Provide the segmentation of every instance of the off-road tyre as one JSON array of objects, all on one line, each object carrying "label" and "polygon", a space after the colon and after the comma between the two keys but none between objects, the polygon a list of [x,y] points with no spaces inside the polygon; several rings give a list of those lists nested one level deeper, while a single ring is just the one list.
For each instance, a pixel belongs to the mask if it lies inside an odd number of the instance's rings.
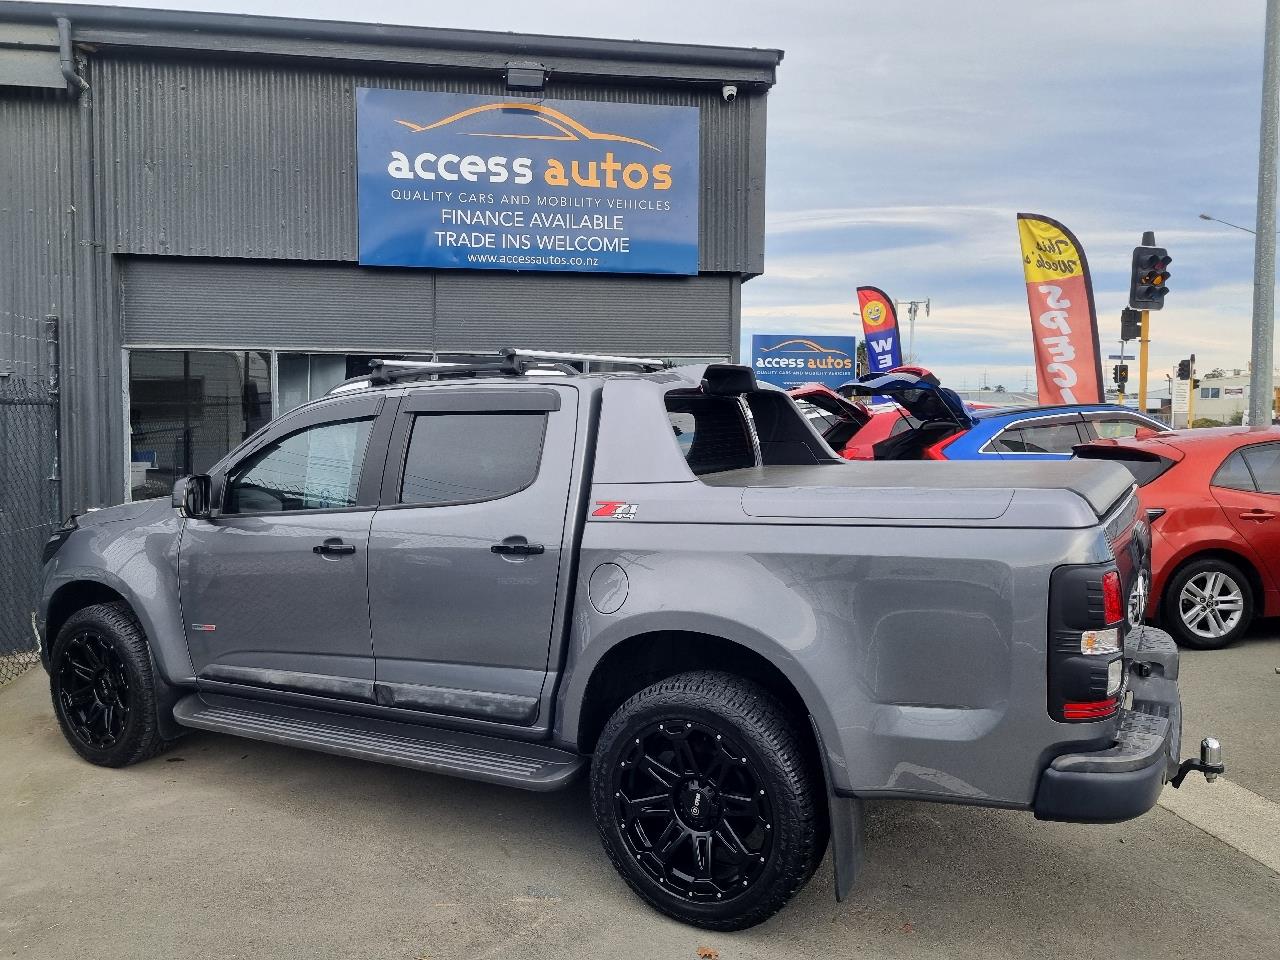
[{"label": "off-road tyre", "polygon": [[72,748],[86,761],[104,767],[123,767],[146,760],[160,753],[170,743],[160,733],[156,684],[150,653],[144,632],[129,607],[123,602],[90,605],[72,614],[56,635],[50,654],[50,684],[54,710],[63,733]]},{"label": "off-road tyre", "polygon": [[[728,673],[707,671],[678,674],[639,691],[618,707],[601,732],[592,760],[590,789],[595,819],[607,854],[631,889],[655,909],[676,919],[706,929],[729,931],[752,927],[773,915],[808,881],[822,860],[828,835],[822,773],[802,747],[808,717],[790,717],[781,703],[760,685]],[[687,835],[675,841],[669,865],[657,853],[672,829]],[[725,858],[736,853],[743,865],[740,869],[724,858],[719,881],[714,879],[715,855]],[[754,817],[744,800],[746,783],[753,783]],[[645,804],[636,805],[641,793],[653,812],[631,816]],[[655,760],[664,770],[653,774]],[[732,834],[739,843],[722,842]],[[650,789],[659,799],[648,802]]]}]

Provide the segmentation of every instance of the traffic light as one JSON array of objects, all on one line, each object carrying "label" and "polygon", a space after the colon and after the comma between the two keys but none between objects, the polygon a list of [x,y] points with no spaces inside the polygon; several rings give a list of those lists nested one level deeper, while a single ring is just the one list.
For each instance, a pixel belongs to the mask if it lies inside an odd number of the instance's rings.
[{"label": "traffic light", "polygon": [[1200,378],[1191,378],[1191,389],[1195,390],[1199,389],[1201,381]]},{"label": "traffic light", "polygon": [[1138,309],[1126,308],[1121,311],[1121,329],[1120,340],[1127,341],[1141,339],[1141,315]]},{"label": "traffic light", "polygon": [[1186,381],[1191,378],[1191,359],[1184,359],[1179,361],[1177,369],[1177,379]]},{"label": "traffic light", "polygon": [[1128,382],[1129,376],[1128,364],[1116,364],[1113,368],[1113,380],[1122,391],[1124,389],[1124,385]]},{"label": "traffic light", "polygon": [[1139,246],[1134,248],[1132,260],[1129,302],[1130,307],[1137,310],[1161,310],[1167,291],[1167,285],[1170,275],[1167,268],[1172,261],[1165,248],[1150,246]]}]

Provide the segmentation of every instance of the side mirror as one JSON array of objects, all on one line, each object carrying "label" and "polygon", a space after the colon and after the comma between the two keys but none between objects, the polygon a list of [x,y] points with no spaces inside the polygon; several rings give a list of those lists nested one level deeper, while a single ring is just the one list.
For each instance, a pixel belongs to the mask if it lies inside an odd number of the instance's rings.
[{"label": "side mirror", "polygon": [[211,480],[208,475],[198,474],[180,478],[175,482],[171,502],[174,507],[180,509],[185,517],[197,519],[208,519],[211,515],[210,502]]}]

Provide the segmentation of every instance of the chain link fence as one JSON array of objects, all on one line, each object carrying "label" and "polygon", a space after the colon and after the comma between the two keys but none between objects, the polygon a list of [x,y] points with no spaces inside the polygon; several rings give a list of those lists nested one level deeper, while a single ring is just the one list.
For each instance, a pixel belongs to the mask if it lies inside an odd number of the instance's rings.
[{"label": "chain link fence", "polygon": [[58,406],[56,379],[56,329],[51,322],[49,335],[28,352],[26,360],[0,360],[0,684],[6,683],[38,661],[38,651],[32,616],[39,597],[42,546],[59,523]]}]

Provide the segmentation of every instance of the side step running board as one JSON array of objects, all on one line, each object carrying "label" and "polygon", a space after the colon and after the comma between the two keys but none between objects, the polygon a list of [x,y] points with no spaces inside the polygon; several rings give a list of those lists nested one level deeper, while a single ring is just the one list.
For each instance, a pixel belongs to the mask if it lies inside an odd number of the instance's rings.
[{"label": "side step running board", "polygon": [[184,726],[334,754],[537,791],[549,791],[565,785],[585,766],[584,757],[544,745],[506,740],[457,731],[225,697],[204,698],[194,693],[175,704],[174,718]]}]

